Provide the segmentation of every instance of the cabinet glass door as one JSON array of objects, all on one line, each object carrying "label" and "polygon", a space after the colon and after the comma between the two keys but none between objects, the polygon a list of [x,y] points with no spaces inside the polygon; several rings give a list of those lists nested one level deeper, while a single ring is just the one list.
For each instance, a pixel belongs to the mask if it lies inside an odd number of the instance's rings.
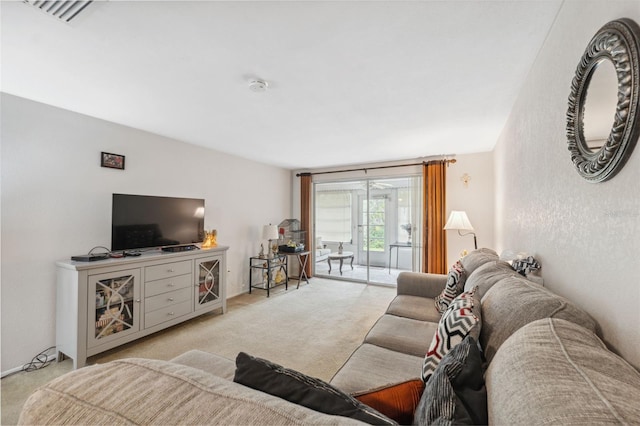
[{"label": "cabinet glass door", "polygon": [[107,274],[89,276],[89,346],[99,345],[139,330],[140,289],[139,290],[140,276],[139,270],[119,271]]},{"label": "cabinet glass door", "polygon": [[220,279],[221,257],[213,257],[204,259],[196,260],[196,289],[197,293],[195,303],[196,310],[204,306],[208,306],[213,303],[217,302],[221,303],[221,290]]}]

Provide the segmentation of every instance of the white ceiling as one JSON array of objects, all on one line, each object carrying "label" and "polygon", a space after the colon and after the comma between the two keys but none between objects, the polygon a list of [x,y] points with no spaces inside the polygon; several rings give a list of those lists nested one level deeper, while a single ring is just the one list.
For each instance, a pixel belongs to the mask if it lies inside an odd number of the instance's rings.
[{"label": "white ceiling", "polygon": [[[443,154],[458,154],[488,151],[494,147],[518,93],[552,25],[563,0],[457,1],[133,1],[95,2],[68,25],[20,1],[2,1],[1,91],[269,164],[295,169],[407,159]],[[247,83],[255,77],[267,80],[271,86],[264,94],[250,91]]]}]

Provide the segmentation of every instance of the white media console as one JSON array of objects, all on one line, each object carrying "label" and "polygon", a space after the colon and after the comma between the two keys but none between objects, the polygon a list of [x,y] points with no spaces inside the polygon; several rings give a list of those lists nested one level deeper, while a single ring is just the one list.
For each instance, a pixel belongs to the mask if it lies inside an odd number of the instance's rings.
[{"label": "white media console", "polygon": [[216,309],[226,312],[226,253],[228,247],[221,247],[169,253],[158,251],[149,252],[137,257],[129,257],[88,262],[64,261],[57,262],[56,334],[57,355],[59,362],[66,356],[72,358],[75,369],[84,366],[88,357],[185,321]]}]

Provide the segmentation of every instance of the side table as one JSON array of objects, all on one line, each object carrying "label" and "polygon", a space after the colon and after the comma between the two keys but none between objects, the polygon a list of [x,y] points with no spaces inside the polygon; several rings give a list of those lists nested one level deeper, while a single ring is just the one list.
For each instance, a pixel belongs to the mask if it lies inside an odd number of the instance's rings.
[{"label": "side table", "polygon": [[328,273],[331,274],[331,260],[339,260],[340,264],[339,265],[339,270],[341,276],[342,274],[342,269],[343,263],[345,259],[351,259],[351,269],[353,270],[354,253],[349,251],[345,251],[342,253],[333,253],[329,254],[327,260],[329,267]]},{"label": "side table", "polygon": [[308,263],[309,256],[311,251],[301,251],[303,252],[287,253],[291,256],[295,256],[297,260],[299,268],[299,272],[298,277],[293,277],[291,278],[297,278],[298,282],[296,289],[299,289],[300,281],[304,279],[308,285],[309,284],[309,280],[305,269]]},{"label": "side table", "polygon": [[396,269],[398,269],[399,249],[399,248],[404,247],[412,247],[411,243],[409,242],[395,242],[397,243],[390,244],[389,247],[389,262],[388,266],[389,270],[389,273],[391,273],[391,267],[392,249],[396,247]]},{"label": "side table", "polygon": [[[253,288],[259,289],[267,291],[267,297],[270,297],[270,289],[280,285],[285,285],[285,290],[288,290],[288,270],[287,255],[284,253],[279,253],[272,257],[266,257],[254,256],[250,257],[249,262],[250,271],[249,276],[249,293],[251,293]],[[262,271],[263,281],[258,284],[253,285],[252,280],[253,270],[258,270]],[[276,279],[281,271],[285,275],[280,280]]]}]

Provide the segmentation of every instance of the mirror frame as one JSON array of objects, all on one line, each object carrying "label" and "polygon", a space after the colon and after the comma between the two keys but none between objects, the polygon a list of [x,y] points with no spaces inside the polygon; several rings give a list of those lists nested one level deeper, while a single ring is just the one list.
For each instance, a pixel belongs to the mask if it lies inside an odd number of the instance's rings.
[{"label": "mirror frame", "polygon": [[[579,174],[589,182],[602,182],[614,176],[623,166],[637,142],[640,131],[640,67],[639,63],[640,47],[640,29],[635,22],[627,18],[623,18],[606,23],[594,36],[588,45],[577,67],[571,86],[567,114],[567,142],[573,164]],[[587,146],[584,136],[584,106],[590,81],[594,71],[602,60],[611,60],[616,71],[618,83],[617,104],[612,128],[606,142],[600,149],[593,151]]]}]

